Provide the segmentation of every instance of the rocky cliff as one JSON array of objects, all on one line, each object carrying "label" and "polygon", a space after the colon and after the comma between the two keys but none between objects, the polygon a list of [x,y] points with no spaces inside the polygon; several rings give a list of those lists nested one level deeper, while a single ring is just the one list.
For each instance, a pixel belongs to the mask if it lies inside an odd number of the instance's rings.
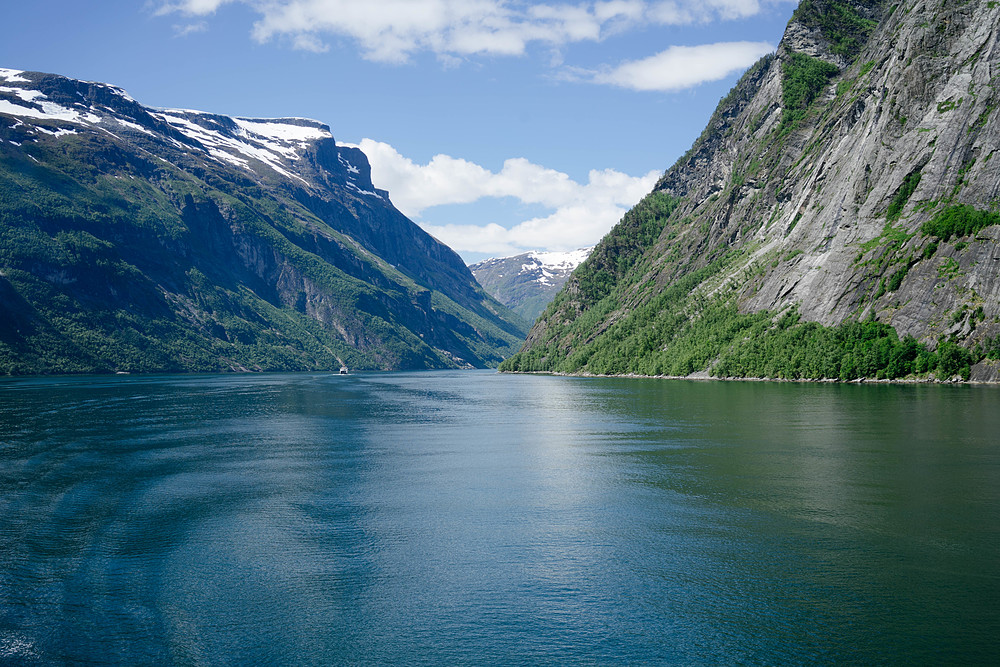
[{"label": "rocky cliff", "polygon": [[372,186],[367,158],[358,150],[337,145],[328,127],[312,120],[231,118],[202,112],[147,109],[116,87],[40,73],[0,70],[0,373],[298,370],[348,367],[386,369],[495,365],[523,340],[521,320],[482,291],[459,257],[395,210],[385,192]]},{"label": "rocky cliff", "polygon": [[574,270],[586,259],[592,248],[586,248],[568,252],[547,252],[533,251],[509,257],[487,259],[469,266],[478,281],[489,294],[530,322],[534,321],[546,308],[566,282]]},{"label": "rocky cliff", "polygon": [[1000,3],[991,0],[803,1],[795,12],[776,53],[753,66],[718,107],[701,137],[596,249],[530,333],[525,348],[506,369],[579,372],[802,377],[963,377],[996,381],[996,360],[1000,355],[1000,114]]}]

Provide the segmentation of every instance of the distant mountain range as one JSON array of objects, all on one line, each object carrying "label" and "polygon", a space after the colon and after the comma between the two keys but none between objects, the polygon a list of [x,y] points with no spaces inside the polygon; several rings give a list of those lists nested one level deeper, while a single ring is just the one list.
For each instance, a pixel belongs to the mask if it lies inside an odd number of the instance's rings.
[{"label": "distant mountain range", "polygon": [[901,3],[879,0],[801,0],[776,51],[752,66],[719,105],[693,146],[599,244],[531,329],[524,349],[500,367],[512,371],[774,378],[1000,380],[1000,3],[990,0]]},{"label": "distant mountain range", "polygon": [[0,69],[0,373],[298,370],[337,368],[384,369],[492,366],[514,351],[523,339],[526,323],[483,291],[459,257],[393,208],[387,193],[372,186],[367,158],[360,150],[337,145],[327,125],[307,119],[248,119],[184,110],[158,110],[144,107],[117,87],[48,74]]},{"label": "distant mountain range", "polygon": [[587,257],[593,247],[566,252],[543,252],[533,251],[509,257],[489,259],[470,265],[473,274],[487,292],[530,322],[534,321],[557,294],[571,274]]}]

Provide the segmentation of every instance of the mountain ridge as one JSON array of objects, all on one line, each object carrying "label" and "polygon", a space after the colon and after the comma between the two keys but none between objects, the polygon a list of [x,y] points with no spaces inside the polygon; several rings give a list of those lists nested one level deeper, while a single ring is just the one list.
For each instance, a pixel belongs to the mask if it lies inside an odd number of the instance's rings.
[{"label": "mountain ridge", "polygon": [[252,119],[186,110],[145,108],[118,87],[42,73],[0,69],[0,304],[0,373],[312,370],[348,365],[358,369],[434,368],[494,365],[515,349],[523,337],[524,323],[483,291],[458,255],[403,216],[371,182],[369,161],[359,149],[337,145],[328,125],[308,119]]},{"label": "mountain ridge", "polygon": [[[908,2],[803,0],[794,14],[776,53],[752,66],[718,107],[702,135],[595,250],[532,329],[522,351],[502,366],[504,370],[803,378],[965,377],[996,382],[1000,327],[1000,274],[994,265],[1000,228],[990,222],[1000,207],[1000,119],[997,89],[1000,55],[997,2]],[[948,240],[934,232],[949,218],[966,231]]]},{"label": "mountain ridge", "polygon": [[499,301],[523,317],[529,322],[533,322],[544,310],[568,279],[573,270],[583,262],[591,251],[591,247],[566,252],[552,251],[530,251],[513,256],[489,258],[470,265],[473,274],[486,291]]}]

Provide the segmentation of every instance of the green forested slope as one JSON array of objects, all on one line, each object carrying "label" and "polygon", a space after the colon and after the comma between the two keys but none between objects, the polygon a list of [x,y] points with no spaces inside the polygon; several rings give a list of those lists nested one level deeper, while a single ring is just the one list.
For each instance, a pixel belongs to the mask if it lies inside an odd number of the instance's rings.
[{"label": "green forested slope", "polygon": [[[352,368],[393,369],[496,365],[523,337],[522,321],[482,291],[457,255],[428,236],[393,208],[384,193],[372,189],[360,151],[336,147],[331,137],[295,146],[300,155],[268,164],[221,154],[209,140],[244,147],[245,135],[214,117],[193,115],[189,122],[207,134],[202,145],[99,86],[23,72],[18,85],[74,110],[61,96],[67,86],[105,95],[111,109],[87,108],[89,123],[27,116],[25,97],[7,94],[22,115],[0,113],[0,374],[327,369],[345,363]],[[324,134],[319,124],[302,132]]]},{"label": "green forested slope", "polygon": [[[582,373],[839,379],[925,377],[995,380],[1000,336],[1000,273],[995,266],[1000,218],[1000,127],[994,69],[1000,64],[996,22],[983,25],[981,10],[1000,15],[987,4],[805,1],[799,7],[777,52],[752,67],[721,103],[693,148],[666,172],[652,193],[621,220],[574,275],[530,332],[524,348],[501,366],[501,370]],[[964,93],[953,93],[955,81],[963,81]]]}]

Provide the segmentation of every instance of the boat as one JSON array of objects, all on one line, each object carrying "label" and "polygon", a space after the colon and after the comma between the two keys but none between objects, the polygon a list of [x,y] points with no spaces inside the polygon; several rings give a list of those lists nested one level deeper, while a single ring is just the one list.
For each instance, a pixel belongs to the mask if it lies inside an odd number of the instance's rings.
[{"label": "boat", "polygon": [[348,374],[348,368],[344,365],[342,365],[340,369],[339,374],[344,375]]}]

